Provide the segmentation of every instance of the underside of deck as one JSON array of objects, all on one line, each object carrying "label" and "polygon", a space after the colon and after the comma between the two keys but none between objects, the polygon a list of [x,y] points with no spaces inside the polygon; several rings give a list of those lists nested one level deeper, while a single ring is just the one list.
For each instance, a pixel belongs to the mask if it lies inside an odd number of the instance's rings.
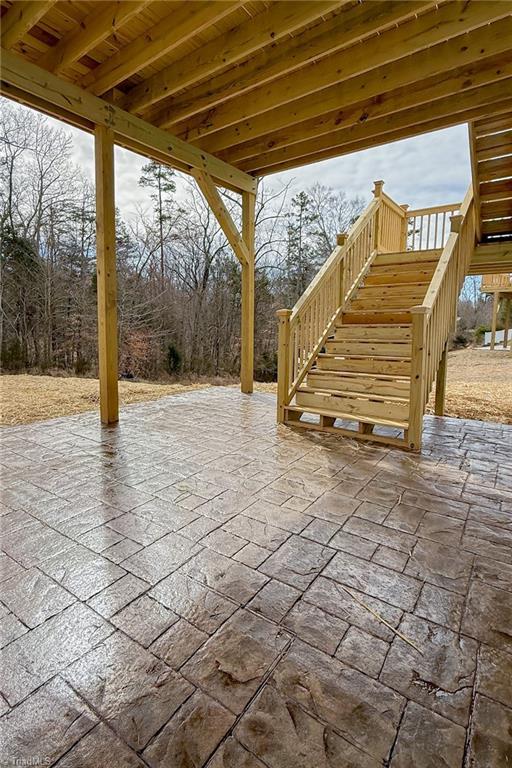
[{"label": "underside of deck", "polygon": [[3,759],[72,768],[114,765],[119,768],[139,766],[282,768],[475,766],[501,768],[512,761],[512,426],[426,417],[422,455],[415,456],[334,436],[274,425],[275,401],[271,395],[245,396],[229,388],[214,388],[126,408],[118,427],[100,427],[95,412],[4,430],[2,443],[3,505],[1,509],[2,668]]}]

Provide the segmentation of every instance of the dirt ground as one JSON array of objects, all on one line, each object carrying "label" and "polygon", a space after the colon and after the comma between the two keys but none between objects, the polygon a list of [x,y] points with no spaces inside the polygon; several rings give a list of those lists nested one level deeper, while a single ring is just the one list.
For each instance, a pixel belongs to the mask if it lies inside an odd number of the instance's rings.
[{"label": "dirt ground", "polygon": [[[446,397],[446,415],[462,418],[474,419],[512,424],[512,352],[500,350],[491,351],[483,348],[455,350],[448,354],[448,371]],[[433,397],[429,409],[433,413]]]},{"label": "dirt ground", "polygon": [[[467,418],[512,423],[512,353],[479,349],[465,349],[449,353],[446,410],[446,415]],[[42,376],[21,374],[0,376],[0,424],[6,426],[28,423],[97,409],[99,402],[98,380],[82,378]],[[161,384],[157,383],[121,381],[119,385],[121,405],[153,400],[166,396],[208,387],[224,382],[217,380],[209,382]],[[255,390],[265,392],[276,392],[276,384],[256,383]]]}]

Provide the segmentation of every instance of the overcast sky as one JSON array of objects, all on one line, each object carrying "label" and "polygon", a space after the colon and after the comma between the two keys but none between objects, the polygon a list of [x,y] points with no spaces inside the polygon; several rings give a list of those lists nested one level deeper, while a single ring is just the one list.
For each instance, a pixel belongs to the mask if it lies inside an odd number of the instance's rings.
[{"label": "overcast sky", "polygon": [[[318,182],[345,190],[349,196],[362,195],[365,199],[370,196],[374,179],[384,179],[386,192],[399,203],[409,203],[412,208],[461,201],[470,182],[470,170],[469,149],[466,124],[408,139],[266,177],[266,183],[279,185],[291,181],[294,192]],[[135,204],[147,202],[147,192],[136,186],[141,167],[147,160],[119,147],[116,151],[116,189],[118,206],[124,215],[129,214]],[[93,171],[93,144],[92,137],[80,131],[73,130],[76,160],[92,177]]]},{"label": "overcast sky", "polygon": [[[385,191],[399,204],[407,203],[413,208],[461,201],[470,182],[470,170],[469,149],[466,124],[455,127],[310,165],[301,168],[267,177],[267,185],[280,185],[292,181],[292,192],[298,191],[317,182],[343,190],[350,196],[362,195],[366,200],[370,197],[374,179],[385,180]],[[148,191],[137,186],[141,168],[147,160],[124,149],[116,148],[116,186],[117,204],[123,216],[129,216],[137,204],[149,205]],[[93,139],[91,135],[49,118],[51,123],[70,132],[73,138],[75,161],[92,180],[94,172],[93,157]]]}]

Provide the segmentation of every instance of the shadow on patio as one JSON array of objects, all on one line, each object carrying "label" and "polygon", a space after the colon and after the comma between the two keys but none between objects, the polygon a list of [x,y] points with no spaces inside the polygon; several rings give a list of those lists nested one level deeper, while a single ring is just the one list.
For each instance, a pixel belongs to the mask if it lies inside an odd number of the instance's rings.
[{"label": "shadow on patio", "polygon": [[423,454],[416,456],[323,434],[276,427],[274,396],[259,393],[249,397],[219,387],[125,408],[118,428],[101,428],[94,413],[4,430],[2,444],[4,485],[1,525],[2,604],[3,766],[27,759],[62,768],[109,765],[232,768],[344,768],[462,766],[502,767],[512,760],[512,593],[512,426],[426,417]]}]

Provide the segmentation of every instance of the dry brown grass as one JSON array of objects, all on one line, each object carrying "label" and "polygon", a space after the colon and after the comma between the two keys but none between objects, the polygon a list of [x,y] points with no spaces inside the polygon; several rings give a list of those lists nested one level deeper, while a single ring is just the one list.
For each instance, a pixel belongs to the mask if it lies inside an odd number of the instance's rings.
[{"label": "dry brown grass", "polygon": [[[455,350],[449,354],[446,411],[446,416],[512,423],[512,354],[499,351],[492,352],[482,349]],[[97,409],[99,402],[98,380],[84,378],[23,375],[7,375],[0,377],[0,425],[13,425],[33,422]],[[231,383],[220,380],[204,381],[196,383],[178,383],[168,384],[121,381],[119,385],[121,405],[158,399],[165,396],[209,387],[214,384]],[[276,393],[276,383],[255,383],[255,390],[261,392]]]},{"label": "dry brown grass", "polygon": [[[96,409],[99,405],[99,383],[97,379],[22,374],[0,376],[0,425],[14,425],[49,419]],[[144,382],[119,381],[120,405],[124,405],[158,399],[165,396],[210,387],[210,382],[186,384],[163,384]]]},{"label": "dry brown grass", "polygon": [[[492,351],[488,349],[476,348],[458,350],[448,353],[448,371],[445,412],[447,416],[488,421],[512,424],[512,352]],[[432,412],[432,402],[428,408]]]}]

